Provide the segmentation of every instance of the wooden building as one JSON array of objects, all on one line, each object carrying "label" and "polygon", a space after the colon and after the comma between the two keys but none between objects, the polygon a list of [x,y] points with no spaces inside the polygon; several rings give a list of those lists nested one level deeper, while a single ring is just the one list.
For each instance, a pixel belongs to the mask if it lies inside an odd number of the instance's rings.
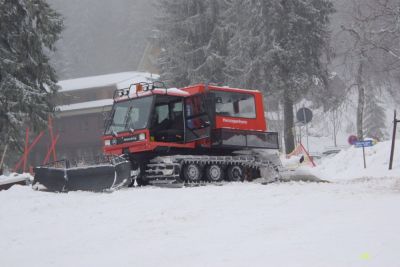
[{"label": "wooden building", "polygon": [[[130,84],[141,82],[149,82],[158,77],[149,73],[141,72],[125,72],[120,73],[67,80],[58,82],[61,88],[56,101],[58,105],[56,115],[54,119],[53,126],[54,137],[59,136],[56,148],[56,155],[57,159],[91,159],[102,154],[102,137],[104,130],[105,122],[113,104],[113,94],[116,89],[128,88]],[[29,164],[33,166],[41,165],[46,156],[51,144],[51,138],[47,132],[32,152],[30,156]]]}]

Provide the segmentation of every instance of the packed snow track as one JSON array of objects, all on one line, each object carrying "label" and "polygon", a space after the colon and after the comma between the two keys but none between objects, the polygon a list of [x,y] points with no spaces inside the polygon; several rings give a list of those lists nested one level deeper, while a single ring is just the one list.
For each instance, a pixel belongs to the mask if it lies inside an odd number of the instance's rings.
[{"label": "packed snow track", "polygon": [[2,266],[154,266],[362,266],[397,266],[400,246],[400,212],[400,184],[396,178],[366,178],[332,183],[276,183],[265,186],[253,183],[231,183],[224,186],[211,186],[177,189],[149,187],[123,189],[111,194],[104,194],[85,192],[74,192],[57,194],[35,191],[28,187],[16,186],[7,191],[0,192],[0,251]]}]

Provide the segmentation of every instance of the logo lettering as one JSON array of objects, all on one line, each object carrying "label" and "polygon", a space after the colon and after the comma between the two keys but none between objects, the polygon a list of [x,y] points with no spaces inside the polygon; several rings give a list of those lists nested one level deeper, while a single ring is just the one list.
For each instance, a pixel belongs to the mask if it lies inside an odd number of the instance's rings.
[{"label": "logo lettering", "polygon": [[223,120],[222,121],[226,123],[241,124],[248,124],[248,122],[243,120],[235,119],[231,119],[223,118]]}]

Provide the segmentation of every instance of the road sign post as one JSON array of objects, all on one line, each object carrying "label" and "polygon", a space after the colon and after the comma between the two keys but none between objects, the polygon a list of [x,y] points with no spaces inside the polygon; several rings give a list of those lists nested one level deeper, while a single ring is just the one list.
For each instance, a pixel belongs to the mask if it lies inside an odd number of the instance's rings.
[{"label": "road sign post", "polygon": [[365,151],[365,147],[362,147],[363,151],[363,155],[364,169],[366,169],[367,168],[366,163]]},{"label": "road sign post", "polygon": [[394,153],[395,145],[396,136],[397,128],[397,124],[398,122],[399,124],[400,120],[397,119],[396,114],[396,109],[394,112],[394,118],[393,125],[394,123],[393,129],[392,142],[391,146],[391,150],[389,166],[389,170],[392,170],[393,164]]},{"label": "road sign post", "polygon": [[355,147],[358,148],[362,148],[363,150],[363,155],[364,169],[366,169],[367,168],[366,163],[365,151],[365,147],[370,147],[374,145],[373,141],[371,140],[365,140],[361,141],[358,141],[354,143]]},{"label": "road sign post", "polygon": [[[309,109],[304,107],[304,104],[303,107],[297,111],[296,116],[298,121],[304,124],[306,128],[306,134],[307,150],[309,150],[309,140],[308,127],[308,123],[312,121],[313,115],[312,111]],[[300,129],[300,136],[301,134],[301,127]],[[301,142],[301,135],[300,137],[300,144]]]}]

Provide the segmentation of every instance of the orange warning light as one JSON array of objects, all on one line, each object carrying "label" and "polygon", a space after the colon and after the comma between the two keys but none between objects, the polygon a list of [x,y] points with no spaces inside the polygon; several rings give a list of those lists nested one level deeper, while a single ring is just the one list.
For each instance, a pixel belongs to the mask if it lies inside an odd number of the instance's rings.
[{"label": "orange warning light", "polygon": [[136,93],[142,92],[143,90],[143,86],[140,84],[136,84]]}]

